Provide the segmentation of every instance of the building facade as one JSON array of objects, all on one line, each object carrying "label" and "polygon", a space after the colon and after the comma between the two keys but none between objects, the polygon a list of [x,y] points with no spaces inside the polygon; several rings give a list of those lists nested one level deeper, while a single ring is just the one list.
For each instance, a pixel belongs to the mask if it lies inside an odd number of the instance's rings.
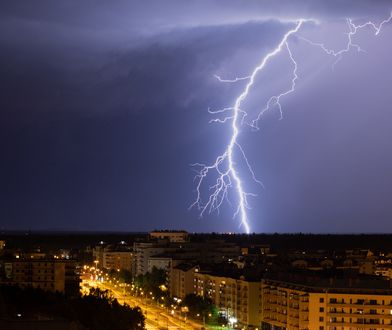
[{"label": "building facade", "polygon": [[392,329],[392,290],[388,281],[372,278],[341,279],[329,278],[297,281],[265,279],[258,281],[248,280],[242,276],[238,277],[226,275],[198,272],[196,267],[194,275],[194,293],[205,298],[210,298],[217,307],[220,313],[230,320],[234,320],[240,329],[283,330],[357,330],[361,329],[374,330],[381,330]]},{"label": "building facade", "polygon": [[28,287],[39,288],[48,291],[65,293],[69,295],[74,295],[78,294],[80,281],[78,276],[75,272],[75,263],[71,260],[37,259],[15,259],[11,260],[2,261],[1,274],[1,283],[8,285],[17,285],[21,287]]},{"label": "building facade", "polygon": [[123,269],[126,270],[131,271],[132,267],[132,252],[128,251],[104,251],[103,254],[102,262],[102,266],[107,269],[119,270]]},{"label": "building facade", "polygon": [[161,254],[165,252],[172,251],[176,248],[170,248],[167,244],[162,244],[154,242],[135,242],[133,248],[133,252],[134,254],[132,270],[134,276],[142,275],[146,274],[149,270],[149,261],[150,257]]},{"label": "building facade", "polygon": [[227,276],[219,276],[196,271],[194,275],[194,293],[200,296],[211,299],[214,305],[216,305],[221,315],[225,316],[229,320],[236,320],[234,322],[241,327],[245,327],[249,329],[255,329],[259,327],[261,323],[261,308],[260,289],[261,285],[260,281],[248,281],[242,276],[238,278]]},{"label": "building facade", "polygon": [[264,280],[261,287],[262,305],[262,330],[269,330],[275,329],[326,330],[381,329],[392,329],[392,290],[388,289],[340,288],[327,287],[322,288],[284,282]]},{"label": "building facade", "polygon": [[150,239],[168,240],[169,242],[178,243],[184,242],[188,241],[188,233],[185,231],[153,231],[149,233]]},{"label": "building facade", "polygon": [[109,245],[100,244],[93,248],[93,258],[96,263],[98,268],[105,268],[111,270],[119,270],[124,269],[130,271],[132,270],[132,259],[133,257],[132,248],[123,242],[119,243],[121,244]]},{"label": "building facade", "polygon": [[183,263],[173,268],[172,269],[170,274],[169,287],[170,296],[179,298],[184,299],[186,295],[194,293],[194,277],[196,266],[192,264]]}]

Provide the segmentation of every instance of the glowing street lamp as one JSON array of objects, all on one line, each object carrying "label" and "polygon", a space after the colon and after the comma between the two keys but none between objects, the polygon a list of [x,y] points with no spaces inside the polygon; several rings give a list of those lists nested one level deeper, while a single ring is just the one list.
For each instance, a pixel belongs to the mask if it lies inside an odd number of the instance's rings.
[{"label": "glowing street lamp", "polygon": [[237,322],[238,321],[237,318],[236,318],[232,316],[230,318],[229,316],[228,322],[229,320],[229,325],[232,326],[234,326]]}]

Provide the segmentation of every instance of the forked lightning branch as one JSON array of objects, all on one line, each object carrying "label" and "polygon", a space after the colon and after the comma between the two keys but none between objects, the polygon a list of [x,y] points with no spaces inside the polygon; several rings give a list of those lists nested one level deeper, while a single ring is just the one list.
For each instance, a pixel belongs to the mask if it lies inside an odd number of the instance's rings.
[{"label": "forked lightning branch", "polygon": [[[243,149],[238,141],[243,125],[249,125],[258,130],[258,123],[266,112],[274,108],[278,110],[282,119],[282,110],[281,99],[294,92],[298,78],[297,71],[298,65],[290,46],[290,40],[294,35],[311,45],[319,48],[328,55],[335,57],[334,65],[347,53],[352,50],[362,51],[360,45],[354,42],[353,37],[361,30],[367,28],[374,30],[375,36],[379,35],[384,24],[390,23],[392,19],[392,11],[388,18],[377,24],[371,21],[356,26],[352,19],[347,19],[348,30],[347,34],[347,41],[344,48],[337,50],[327,48],[323,43],[313,41],[297,35],[303,25],[314,20],[306,19],[298,19],[294,24],[293,28],[286,33],[275,48],[264,56],[250,75],[243,77],[237,77],[233,79],[224,79],[216,75],[215,76],[221,83],[237,83],[246,82],[245,86],[235,101],[233,106],[216,110],[208,110],[212,114],[218,116],[210,122],[226,124],[230,123],[231,132],[227,145],[222,154],[218,155],[213,163],[209,164],[196,163],[191,165],[198,171],[195,177],[196,187],[196,198],[191,207],[198,207],[201,217],[206,213],[218,212],[225,201],[235,205],[234,218],[239,217],[241,225],[246,233],[251,233],[250,220],[248,214],[250,207],[249,198],[257,195],[246,191],[244,182],[238,166],[239,160],[243,161],[254,181],[261,185],[261,183],[256,177]],[[285,51],[292,65],[290,88],[276,95],[270,96],[264,106],[253,120],[247,121],[248,112],[242,106],[251,92],[256,79],[278,54]],[[202,193],[202,189],[207,189],[210,193],[204,197]],[[229,197],[229,193],[232,189],[235,194],[235,198]],[[209,185],[209,179],[213,178],[213,184]]]}]

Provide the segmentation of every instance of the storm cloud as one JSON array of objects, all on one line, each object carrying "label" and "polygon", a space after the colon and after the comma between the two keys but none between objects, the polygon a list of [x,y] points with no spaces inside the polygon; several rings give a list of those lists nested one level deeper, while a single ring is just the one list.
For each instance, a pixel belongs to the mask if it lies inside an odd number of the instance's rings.
[{"label": "storm cloud", "polygon": [[[232,220],[230,206],[224,208],[219,216],[215,214],[200,220],[196,211],[187,211],[194,197],[193,174],[189,167],[190,162],[211,162],[227,143],[228,127],[207,124],[211,118],[206,109],[231,106],[242,85],[219,84],[213,75],[218,74],[229,78],[248,74],[264,54],[273,48],[297,17],[312,17],[320,22],[305,25],[300,34],[333,47],[343,47],[347,30],[345,16],[364,21],[371,19],[380,21],[390,14],[391,1],[206,1],[68,1],[58,2],[38,0],[1,3],[0,8],[0,128],[2,162],[0,176],[0,225],[6,228],[39,228],[148,230],[159,227],[180,228],[199,231],[220,230],[224,223],[228,230],[238,230],[238,220]],[[378,37],[366,30],[357,38],[367,53],[350,52],[332,71],[333,59],[295,37],[290,40],[299,65],[298,91],[283,100],[284,120],[279,120],[276,111],[271,111],[263,121],[259,133],[245,128],[241,140],[257,175],[266,186],[263,190],[247,181],[247,186],[259,196],[251,200],[250,216],[254,231],[376,231],[391,230],[392,207],[387,203],[392,191],[392,159],[389,149],[392,113],[389,89],[392,82],[389,74],[392,30],[389,24]],[[256,86],[248,109],[254,111],[263,104],[270,93],[285,87],[290,76],[290,64],[283,55],[271,64]]]}]

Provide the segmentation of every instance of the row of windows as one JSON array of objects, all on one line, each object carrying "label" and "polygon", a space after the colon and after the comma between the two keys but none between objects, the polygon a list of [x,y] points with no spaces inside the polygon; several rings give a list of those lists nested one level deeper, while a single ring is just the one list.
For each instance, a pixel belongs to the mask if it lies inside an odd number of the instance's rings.
[{"label": "row of windows", "polygon": [[[350,299],[349,302],[347,300],[346,303],[344,298],[338,300],[338,298],[330,298],[329,301],[329,303],[338,303],[345,304],[343,303],[358,304],[376,305],[380,304],[381,305],[386,305],[384,304],[389,302],[384,300],[383,300],[379,302],[375,299],[366,300],[364,299]],[[324,303],[324,301],[325,301],[323,297],[320,297],[319,300],[320,303]],[[392,305],[392,300],[391,301],[390,299],[389,304]]]}]

